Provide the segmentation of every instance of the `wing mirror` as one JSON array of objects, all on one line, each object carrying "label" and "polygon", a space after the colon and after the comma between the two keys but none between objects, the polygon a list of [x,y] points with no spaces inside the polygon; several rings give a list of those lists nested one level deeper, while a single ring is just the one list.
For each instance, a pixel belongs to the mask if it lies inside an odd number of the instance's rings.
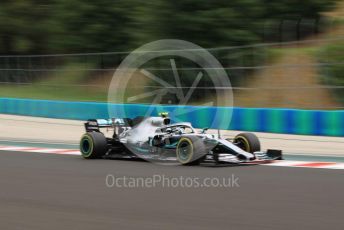
[{"label": "wing mirror", "polygon": [[201,134],[205,134],[206,132],[209,128],[207,127],[205,128],[203,128],[201,132]]}]

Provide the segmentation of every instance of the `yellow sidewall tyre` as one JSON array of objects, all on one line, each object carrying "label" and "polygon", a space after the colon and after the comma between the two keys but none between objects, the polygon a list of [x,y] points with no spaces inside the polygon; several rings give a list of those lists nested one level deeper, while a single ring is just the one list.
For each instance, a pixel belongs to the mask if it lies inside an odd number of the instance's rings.
[{"label": "yellow sidewall tyre", "polygon": [[251,153],[253,153],[261,150],[261,147],[260,142],[258,138],[255,134],[251,133],[240,133],[235,137],[233,142],[238,144],[238,148],[239,147],[245,151]]},{"label": "yellow sidewall tyre", "polygon": [[176,150],[176,156],[178,161],[183,165],[195,165],[199,164],[203,156],[206,154],[204,145],[201,139],[195,136],[190,136],[186,137],[182,137],[179,141]]},{"label": "yellow sidewall tyre", "polygon": [[102,157],[107,153],[108,149],[106,137],[101,133],[99,132],[88,132],[81,137],[80,144],[80,151],[82,155],[85,159],[97,159]]}]

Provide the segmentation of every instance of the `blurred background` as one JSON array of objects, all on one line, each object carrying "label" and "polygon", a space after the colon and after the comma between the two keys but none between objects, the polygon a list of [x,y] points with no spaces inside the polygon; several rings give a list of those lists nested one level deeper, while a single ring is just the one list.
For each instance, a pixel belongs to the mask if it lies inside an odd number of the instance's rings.
[{"label": "blurred background", "polygon": [[[133,50],[145,43],[160,39],[181,39],[192,42],[205,48],[219,60],[230,77],[234,95],[234,107],[264,107],[318,109],[344,109],[344,1],[328,0],[282,0],[278,1],[258,0],[173,0],[153,0],[144,2],[139,0],[100,0],[96,1],[68,0],[1,0],[0,5],[0,97],[47,99],[75,101],[106,101],[108,87],[114,72],[123,59]],[[196,71],[200,68],[191,63],[176,59],[178,73],[186,80],[185,89],[191,84]],[[167,61],[156,60],[146,67],[166,81],[171,81],[172,70]],[[133,95],[149,91],[158,86],[138,74],[136,84],[131,84],[130,91]],[[212,97],[206,79],[195,92],[191,104],[200,104]],[[178,103],[170,94],[161,103]],[[150,99],[145,98],[134,103],[148,103]]]}]

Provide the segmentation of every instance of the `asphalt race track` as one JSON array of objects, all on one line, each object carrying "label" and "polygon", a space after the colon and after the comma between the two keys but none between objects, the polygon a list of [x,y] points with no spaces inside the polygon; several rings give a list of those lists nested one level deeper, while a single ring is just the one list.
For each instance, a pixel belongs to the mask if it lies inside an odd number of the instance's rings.
[{"label": "asphalt race track", "polygon": [[[108,160],[84,160],[79,156],[0,151],[0,229],[104,229],[262,229],[332,229],[344,229],[344,170],[256,166],[234,167],[216,167],[196,166],[192,167],[174,166],[165,166],[144,162]],[[116,176],[141,177],[151,177],[155,175],[163,175],[167,177],[229,177],[234,174],[240,187],[194,188],[168,188],[160,186],[148,188],[131,188],[107,187],[105,181],[108,174]]]}]

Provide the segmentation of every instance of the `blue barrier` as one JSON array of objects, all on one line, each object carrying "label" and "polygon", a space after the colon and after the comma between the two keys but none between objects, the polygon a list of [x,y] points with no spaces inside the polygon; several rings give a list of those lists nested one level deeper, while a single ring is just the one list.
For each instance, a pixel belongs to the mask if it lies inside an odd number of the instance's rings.
[{"label": "blue barrier", "polygon": [[[257,108],[249,108],[209,107],[162,105],[156,105],[150,114],[157,114],[162,111],[170,112],[175,111],[179,111],[178,120],[187,121],[191,122],[195,128],[201,128],[207,127],[234,130],[295,134],[312,135],[337,136],[344,136],[344,110],[329,111],[313,110],[279,109]],[[129,104],[113,104],[89,102],[74,102],[5,98],[0,98],[0,113],[30,116],[80,120],[86,120],[92,118],[109,118],[108,108],[119,117],[123,116],[132,118],[136,116],[144,115],[151,105]],[[233,109],[231,122],[221,123],[220,119],[229,117],[231,109]],[[216,113],[216,119],[214,119]]]}]

